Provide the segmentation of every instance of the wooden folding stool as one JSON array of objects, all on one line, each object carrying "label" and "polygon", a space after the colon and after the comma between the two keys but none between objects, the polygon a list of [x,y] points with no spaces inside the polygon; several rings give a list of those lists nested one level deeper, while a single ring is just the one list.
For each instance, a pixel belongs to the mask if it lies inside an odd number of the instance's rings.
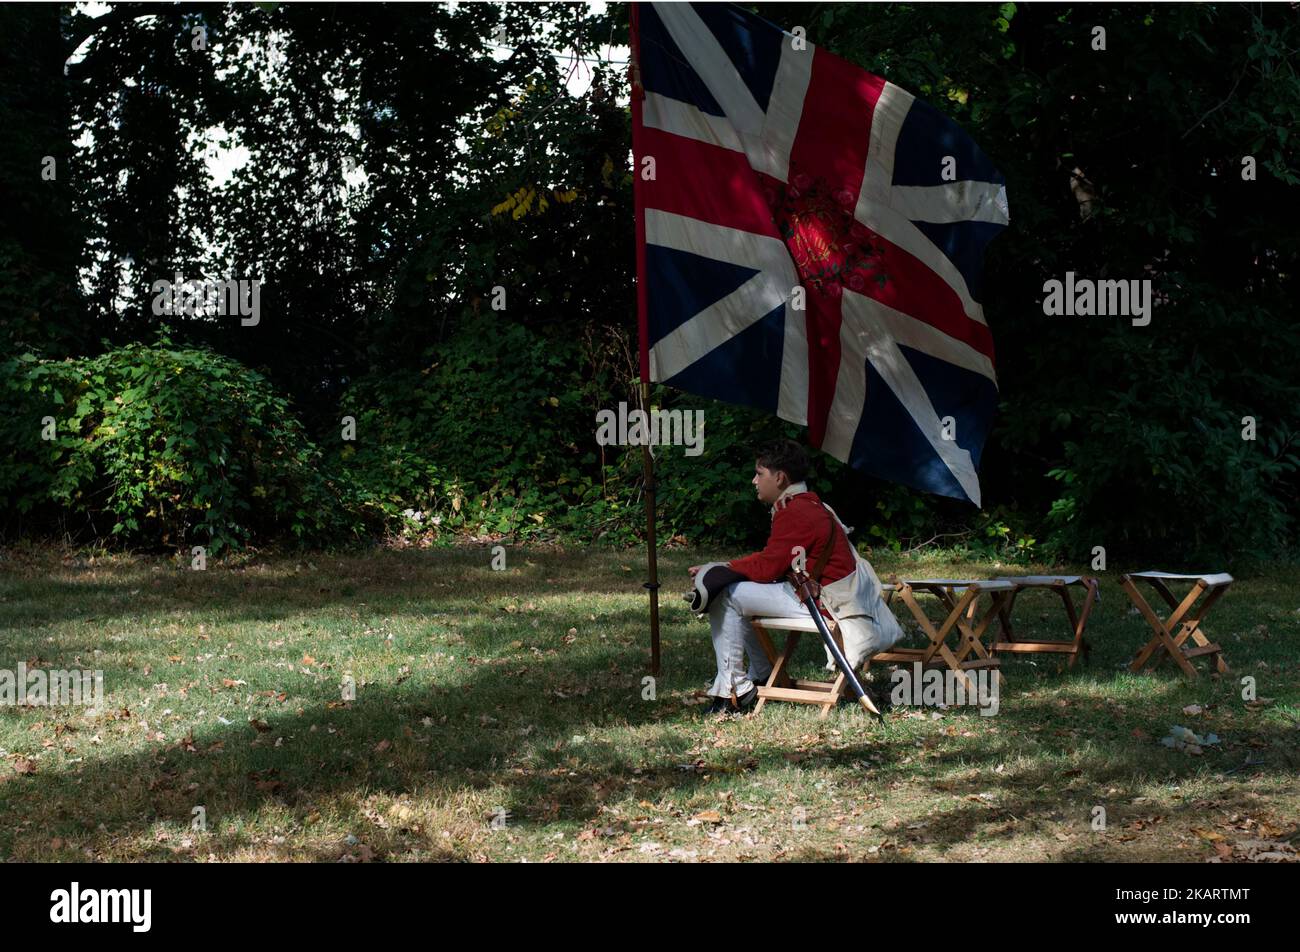
[{"label": "wooden folding stool", "polygon": [[[1098,579],[1086,576],[1011,576],[998,579],[1013,583],[1015,588],[999,615],[1001,638],[992,645],[993,652],[1028,653],[1056,653],[1069,655],[1068,667],[1072,668],[1081,654],[1086,658],[1089,647],[1084,637],[1087,622],[1095,603],[1100,600]],[[1012,627],[1011,616],[1017,597],[1022,591],[1037,588],[1050,589],[1058,594],[1063,602],[1070,627],[1070,641],[1018,639]],[[1083,599],[1077,611],[1068,590],[1072,585],[1084,588]]]},{"label": "wooden folding stool", "polygon": [[[789,668],[796,648],[803,632],[819,632],[811,615],[779,617],[754,617],[750,620],[761,646],[773,667],[766,684],[758,686],[758,700],[754,710],[757,715],[768,700],[820,705],[819,719],[827,718],[831,710],[845,693],[847,681],[844,673],[838,671],[833,681],[828,682],[789,678]],[[785,649],[778,654],[768,633],[773,631],[787,631]],[[837,644],[843,652],[843,644],[838,625],[827,617],[826,623]]]},{"label": "wooden folding stool", "polygon": [[[1120,583],[1133,603],[1146,619],[1156,634],[1138,654],[1130,666],[1132,673],[1141,670],[1154,656],[1158,662],[1167,656],[1172,658],[1188,678],[1196,678],[1198,673],[1191,663],[1192,658],[1211,656],[1220,675],[1228,672],[1228,666],[1222,655],[1222,646],[1210,641],[1201,630],[1201,624],[1206,614],[1233,583],[1233,577],[1226,573],[1203,575],[1148,571],[1125,574]],[[1172,611],[1167,620],[1161,621],[1133,583],[1136,578],[1145,581],[1160,594]],[[1166,581],[1193,581],[1192,589],[1180,603],[1170,591]],[[1202,595],[1207,595],[1193,616],[1187,617]],[[1186,649],[1182,646],[1190,637],[1198,647]],[[1173,634],[1175,626],[1179,626],[1177,635]]]},{"label": "wooden folding stool", "polygon": [[[1000,660],[984,646],[982,639],[991,622],[999,614],[1014,591],[1013,583],[993,580],[910,579],[901,581],[894,576],[884,588],[890,601],[895,597],[901,598],[931,643],[924,648],[896,647],[872,656],[871,663],[920,663],[927,665],[942,663],[965,678],[972,691],[976,689],[967,672],[983,668],[993,669],[1001,687],[1003,679],[999,670]],[[947,610],[947,616],[938,629],[913,596],[916,589],[934,595]],[[975,619],[975,610],[980,596],[986,593],[992,595],[991,604],[981,617]],[[947,644],[948,637],[955,629],[959,635],[955,650]],[[966,660],[970,654],[975,654],[974,660]]]}]

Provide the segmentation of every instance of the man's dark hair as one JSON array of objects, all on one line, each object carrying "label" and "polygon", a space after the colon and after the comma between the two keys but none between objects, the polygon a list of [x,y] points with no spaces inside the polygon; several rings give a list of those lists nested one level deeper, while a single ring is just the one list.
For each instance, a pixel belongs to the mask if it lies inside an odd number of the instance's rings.
[{"label": "man's dark hair", "polygon": [[791,484],[805,481],[809,473],[810,465],[807,453],[799,443],[788,439],[770,441],[758,448],[755,454],[755,463],[772,472],[784,471]]}]

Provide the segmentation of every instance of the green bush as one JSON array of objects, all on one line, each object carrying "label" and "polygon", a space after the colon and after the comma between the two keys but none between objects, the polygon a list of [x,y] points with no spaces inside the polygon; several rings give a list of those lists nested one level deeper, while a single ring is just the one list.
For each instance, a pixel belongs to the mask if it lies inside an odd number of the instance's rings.
[{"label": "green bush", "polygon": [[350,513],[349,492],[322,475],[320,453],[307,438],[286,400],[259,374],[212,352],[131,345],[89,359],[41,360],[27,353],[0,366],[4,437],[12,452],[0,465],[0,508],[55,523],[57,515],[128,542],[154,547],[186,547],[200,543],[214,553],[259,538],[290,536],[312,545],[358,533],[362,526]]},{"label": "green bush", "polygon": [[[429,353],[426,369],[373,374],[354,383],[340,402],[338,417],[355,417],[355,441],[334,430],[312,442],[285,399],[259,374],[209,351],[133,345],[87,359],[44,360],[28,354],[0,363],[0,438],[10,450],[0,461],[0,510],[7,528],[52,530],[156,548],[204,544],[211,551],[283,539],[330,546],[383,530],[443,542],[462,536],[633,544],[645,537],[642,455],[639,446],[597,446],[596,412],[632,398],[625,361],[598,358],[578,335],[558,339],[493,315],[482,317]],[[1258,441],[1242,440],[1239,409],[1192,373],[1170,366],[1125,393],[1099,392],[1049,421],[1066,429],[1050,513],[993,503],[983,512],[863,476],[823,454],[814,453],[814,486],[855,530],[855,543],[900,552],[938,544],[981,558],[1018,559],[1046,554],[1084,559],[1100,544],[1116,559],[1160,554],[1169,567],[1194,562],[1220,566],[1226,556],[1276,553],[1291,537],[1297,457],[1292,432],[1269,412],[1282,390],[1263,378],[1252,385],[1267,416]],[[754,446],[779,434],[804,440],[802,429],[763,413],[655,386],[654,406],[704,414],[704,453],[691,458],[680,445],[656,449],[659,540],[742,548],[761,545],[769,525],[748,484]],[[1033,443],[1039,420],[1011,407],[1006,444]],[[1151,362],[1146,350],[1127,356]]]},{"label": "green bush", "polygon": [[1208,569],[1223,567],[1225,558],[1270,558],[1286,547],[1291,529],[1286,480],[1296,473],[1300,459],[1276,433],[1258,440],[1243,440],[1240,416],[1222,405],[1206,387],[1158,388],[1140,398],[1133,393],[1118,395],[1113,409],[1089,415],[1078,440],[1065,444],[1065,464],[1049,472],[1063,487],[1048,516],[1050,550],[1072,558],[1090,558],[1093,546],[1104,546],[1110,555],[1160,557],[1169,565],[1201,564]]},{"label": "green bush", "polygon": [[[331,466],[351,484],[358,500],[385,523],[422,531],[434,526],[435,534],[458,531],[480,535],[552,538],[587,524],[602,512],[598,460],[582,436],[595,433],[594,416],[583,407],[593,381],[583,379],[575,341],[542,336],[495,314],[482,315],[428,355],[431,361],[424,370],[374,374],[356,382],[341,400],[341,413],[357,419],[356,441],[342,442],[330,454]],[[419,518],[401,515],[409,509]]]}]

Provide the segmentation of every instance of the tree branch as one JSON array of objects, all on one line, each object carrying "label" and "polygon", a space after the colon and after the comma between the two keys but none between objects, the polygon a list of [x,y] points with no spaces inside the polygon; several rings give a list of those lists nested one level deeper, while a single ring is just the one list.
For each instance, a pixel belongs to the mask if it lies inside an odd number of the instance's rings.
[{"label": "tree branch", "polygon": [[1180,138],[1180,140],[1185,138],[1208,118],[1212,114],[1217,111],[1229,102],[1235,93],[1249,66],[1249,60],[1247,60],[1233,85],[1229,93],[1225,99],[1202,115],[1193,126],[1188,129]]}]

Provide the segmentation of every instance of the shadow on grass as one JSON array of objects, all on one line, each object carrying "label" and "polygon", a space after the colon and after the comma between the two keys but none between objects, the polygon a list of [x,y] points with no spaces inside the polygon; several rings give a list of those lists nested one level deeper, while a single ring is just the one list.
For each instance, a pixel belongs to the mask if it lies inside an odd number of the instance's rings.
[{"label": "shadow on grass", "polygon": [[[309,826],[314,813],[348,799],[414,794],[444,803],[495,787],[497,802],[464,819],[466,828],[487,829],[493,808],[508,811],[512,828],[590,824],[607,802],[631,796],[644,801],[701,791],[718,779],[790,766],[788,747],[776,742],[709,753],[703,770],[691,760],[704,732],[694,712],[671,699],[670,691],[703,684],[713,669],[706,630],[679,610],[665,612],[665,643],[679,647],[685,665],[660,681],[660,702],[641,700],[644,648],[616,640],[528,657],[490,658],[458,670],[455,684],[409,682],[364,686],[355,701],[341,706],[334,680],[307,687],[302,705],[258,714],[267,728],[258,734],[247,724],[198,728],[185,742],[101,759],[74,771],[41,772],[0,782],[0,853],[19,859],[85,858],[72,850],[48,852],[55,837],[113,852],[112,842],[139,837],[161,820],[187,830],[193,806],[202,804],[222,832],[199,848],[223,857],[264,843],[269,833],[256,824],[265,813],[287,828]],[[218,623],[278,620],[364,602],[367,613],[420,612],[422,597],[436,609],[442,585],[450,598],[515,599],[586,593],[641,593],[640,584],[606,556],[528,556],[519,575],[483,569],[484,557],[380,559],[341,578],[280,571],[216,572],[200,581],[187,572],[131,574],[115,583],[44,582],[6,606],[6,617],[23,619],[34,612],[48,623],[138,614],[149,605],[132,594],[144,580],[161,576],[158,606],[212,609]],[[1004,698],[997,739],[980,738],[905,771],[902,758],[914,752],[918,738],[894,717],[884,731],[854,720],[857,742],[837,749],[814,749],[799,757],[797,768],[843,770],[842,789],[870,791],[878,770],[848,772],[869,748],[879,771],[925,780],[926,775],[960,768],[991,778],[996,766],[1017,753],[1008,737],[1056,755],[1071,754],[1081,724],[1104,749],[1075,751],[1070,769],[1099,789],[1118,788],[1117,800],[1154,776],[1191,778],[1201,768],[1125,740],[1139,714],[1096,728],[1097,712],[1062,711],[1055,702],[1010,691]],[[971,803],[936,812],[922,841],[943,847],[960,844],[1012,818],[1016,824],[1047,823],[1074,809],[1084,830],[1096,793],[1068,788],[1050,766],[1037,765],[997,781],[997,804]],[[1294,733],[1276,724],[1250,728],[1267,762],[1257,772],[1282,774],[1295,769]],[[405,839],[393,833],[393,852],[404,843],[432,859],[466,858],[463,848],[442,845],[432,829]],[[584,739],[585,731],[612,727],[655,733],[653,749]],[[641,608],[601,612],[612,630],[637,629],[645,617]],[[141,843],[125,849],[132,859],[177,859],[169,845]],[[1072,683],[1106,685],[1116,674],[1093,666],[1065,675]],[[466,640],[489,635],[498,626],[496,616],[469,619]],[[1182,682],[1153,680],[1161,701],[1176,699]],[[801,848],[786,859],[841,859],[843,854]],[[1139,860],[1147,846],[1133,841],[1114,854]],[[790,708],[772,704],[761,718],[787,718]],[[1105,855],[1103,847],[1080,847],[1076,859]],[[23,658],[40,645],[4,644]],[[969,781],[971,796],[990,788],[986,779]],[[342,849],[310,852],[313,858],[335,859]],[[1025,677],[1035,689],[1061,681]],[[1173,816],[1194,808],[1161,804]],[[277,689],[278,683],[257,683],[246,690]],[[951,794],[959,780],[932,792]],[[1033,826],[1004,830],[1008,839]],[[1129,816],[1120,804],[1113,823]]]}]

